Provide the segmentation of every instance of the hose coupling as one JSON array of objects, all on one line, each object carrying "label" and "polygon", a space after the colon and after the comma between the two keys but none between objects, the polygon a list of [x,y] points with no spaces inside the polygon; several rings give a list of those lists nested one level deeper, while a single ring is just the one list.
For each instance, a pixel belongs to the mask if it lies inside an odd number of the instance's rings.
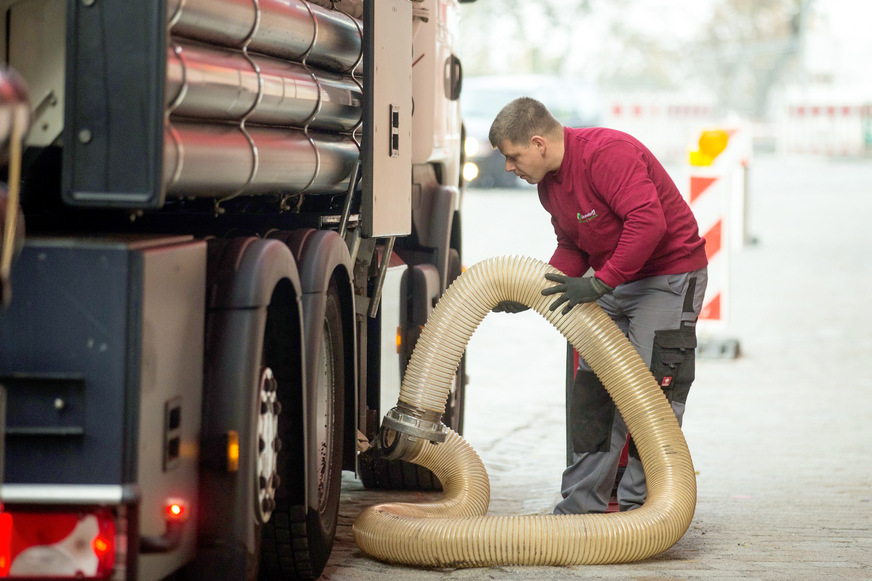
[{"label": "hose coupling", "polygon": [[379,443],[387,459],[391,460],[402,458],[408,453],[418,448],[423,441],[429,441],[433,443],[440,443],[445,441],[448,432],[446,426],[442,424],[440,415],[436,413],[409,409],[402,405],[398,405],[385,414],[379,436]]}]

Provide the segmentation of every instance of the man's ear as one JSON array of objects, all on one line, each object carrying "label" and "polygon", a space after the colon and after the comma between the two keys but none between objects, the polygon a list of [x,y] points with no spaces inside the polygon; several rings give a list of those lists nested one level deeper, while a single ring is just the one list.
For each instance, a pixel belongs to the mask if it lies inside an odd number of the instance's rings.
[{"label": "man's ear", "polygon": [[546,150],[547,142],[544,137],[538,135],[534,135],[531,139],[531,146],[536,147],[540,154],[544,155]]}]

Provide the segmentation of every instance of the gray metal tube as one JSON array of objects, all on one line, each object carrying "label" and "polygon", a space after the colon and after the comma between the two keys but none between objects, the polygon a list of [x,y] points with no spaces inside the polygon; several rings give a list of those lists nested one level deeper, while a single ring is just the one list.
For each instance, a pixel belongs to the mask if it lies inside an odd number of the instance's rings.
[{"label": "gray metal tube", "polygon": [[324,71],[311,72],[299,64],[262,56],[250,55],[231,49],[207,47],[179,41],[168,51],[167,74],[167,102],[174,116],[215,120],[240,121],[247,115],[247,122],[258,124],[307,127],[330,131],[350,131],[361,122],[362,110],[362,89],[353,79]]},{"label": "gray metal tube", "polygon": [[226,47],[241,47],[247,43],[250,50],[276,57],[298,61],[305,60],[307,64],[337,72],[349,73],[362,59],[362,34],[360,25],[355,19],[341,12],[325,9],[301,0],[188,0],[169,0],[168,12],[172,34]]},{"label": "gray metal tube", "polygon": [[167,13],[172,34],[178,35],[224,46],[237,47],[241,46],[254,30],[257,21],[258,9],[255,0],[168,0]]},{"label": "gray metal tube", "polygon": [[164,152],[164,177],[168,193],[173,195],[203,197],[225,197],[237,194],[295,193],[304,191],[311,194],[340,193],[345,190],[359,153],[357,145],[349,136],[308,133],[293,129],[278,129],[258,127],[241,128],[233,125],[215,125],[174,122],[167,130]]}]

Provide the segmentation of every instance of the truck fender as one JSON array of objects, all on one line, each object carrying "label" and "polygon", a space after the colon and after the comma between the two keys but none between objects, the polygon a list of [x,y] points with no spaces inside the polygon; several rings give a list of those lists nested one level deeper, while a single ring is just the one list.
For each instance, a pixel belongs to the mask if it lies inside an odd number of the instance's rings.
[{"label": "truck fender", "polygon": [[[340,297],[343,326],[345,383],[345,435],[346,465],[349,459],[353,465],[353,446],[356,441],[357,400],[355,387],[357,383],[357,345],[355,323],[354,294],[352,284],[353,263],[343,238],[333,231],[316,231],[307,237],[297,257],[300,270],[306,353],[318,353],[323,331],[322,321],[325,314],[326,292],[330,280],[336,273]],[[308,357],[306,363],[307,388],[312,391],[316,388],[315,369],[318,358]]]},{"label": "truck fender", "polygon": [[[295,320],[302,321],[301,288],[297,269],[291,251],[280,241],[249,238],[209,240],[209,254],[206,341],[206,359],[209,363],[205,372],[202,435],[201,508],[199,522],[201,537],[212,540],[211,545],[202,547],[198,565],[216,574],[213,578],[243,578],[251,555],[258,555],[259,536],[252,514],[256,500],[248,480],[255,471],[257,431],[252,418],[258,414],[251,386],[257,384],[263,352],[263,339],[267,321],[267,310],[274,292],[281,288],[281,298],[298,314]],[[226,466],[226,436],[231,431],[238,432],[240,454],[238,471],[229,471]],[[300,374],[294,381],[301,386],[305,380],[302,365],[289,365]],[[301,338],[302,329],[298,328],[285,331]]]},{"label": "truck fender", "polygon": [[209,309],[234,308],[251,308],[267,306],[274,288],[279,280],[287,278],[293,286],[297,297],[302,294],[299,274],[292,254],[287,246],[276,240],[265,240],[252,237],[241,237],[229,240],[213,239],[209,241],[209,260],[208,271],[210,275],[208,305]]},{"label": "truck fender", "polygon": [[456,207],[459,197],[459,192],[456,187],[432,183],[428,183],[423,185],[423,191],[417,194],[415,199],[414,222],[418,239],[421,245],[435,250],[433,261],[439,272],[442,288],[446,288],[449,283],[448,276],[448,254],[452,239],[452,230]]},{"label": "truck fender", "polygon": [[459,196],[458,188],[451,186],[442,186],[435,191],[431,231],[438,234],[437,247],[437,267],[439,271],[443,290],[450,284],[449,275],[449,251],[455,210]]},{"label": "truck fender", "polygon": [[[313,229],[301,229],[296,231],[275,233],[274,237],[282,239],[292,252],[297,261],[303,309],[306,353],[317,353],[323,329],[320,323],[324,317],[325,293],[330,280],[338,268],[341,275],[339,287],[346,342],[346,353],[355,354],[353,292],[351,284],[353,268],[352,261],[344,240],[334,231],[321,231]],[[315,358],[307,358],[306,365],[307,377],[314,377]],[[346,365],[347,377],[353,381],[354,363],[353,356],[350,362],[351,368]]]}]

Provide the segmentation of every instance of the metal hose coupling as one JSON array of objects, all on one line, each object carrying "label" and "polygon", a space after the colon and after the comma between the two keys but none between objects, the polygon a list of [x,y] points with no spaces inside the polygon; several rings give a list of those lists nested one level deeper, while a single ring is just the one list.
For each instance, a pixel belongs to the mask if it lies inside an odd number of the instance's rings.
[{"label": "metal hose coupling", "polygon": [[430,411],[414,410],[401,402],[384,416],[379,436],[378,443],[387,459],[394,460],[413,454],[425,440],[435,444],[444,442],[448,433],[448,429],[441,421],[441,414]]},{"label": "metal hose coupling", "polygon": [[[681,538],[691,524],[696,502],[696,479],[687,444],[670,406],[648,367],[615,323],[594,303],[577,305],[566,315],[548,309],[552,297],[541,296],[541,290],[550,284],[543,274],[559,271],[533,258],[513,256],[488,259],[469,268],[447,289],[423,329],[404,376],[397,407],[385,422],[385,436],[397,457],[429,468],[442,483],[443,497],[437,501],[425,503],[389,503],[369,507],[359,515],[352,527],[357,544],[365,553],[383,561],[427,567],[465,567],[511,565],[546,565],[557,566],[629,562],[645,559],[668,549]],[[646,476],[648,495],[642,508],[611,514],[494,516],[486,514],[490,496],[488,477],[480,458],[464,439],[451,430],[440,445],[424,445],[435,440],[455,372],[472,333],[496,304],[509,299],[532,307],[562,333],[600,378],[633,435]]]}]

